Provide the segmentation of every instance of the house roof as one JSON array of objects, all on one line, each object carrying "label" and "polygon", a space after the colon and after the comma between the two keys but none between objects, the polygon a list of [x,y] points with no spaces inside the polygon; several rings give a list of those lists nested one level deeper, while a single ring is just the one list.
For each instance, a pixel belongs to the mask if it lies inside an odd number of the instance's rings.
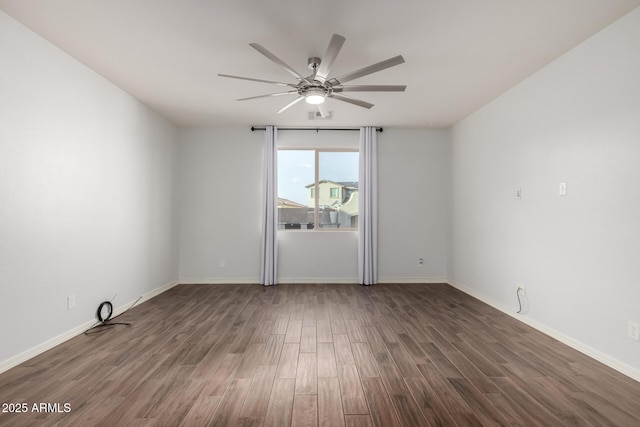
[{"label": "house roof", "polygon": [[[321,180],[317,183],[321,184],[324,183],[332,183],[345,187],[353,189],[358,189],[358,183],[357,181],[353,182],[338,182],[330,180]],[[315,185],[313,182],[312,184],[306,185],[305,188],[310,188],[314,186]]]},{"label": "house roof", "polygon": [[307,206],[294,201],[278,197],[278,208],[307,208]]}]

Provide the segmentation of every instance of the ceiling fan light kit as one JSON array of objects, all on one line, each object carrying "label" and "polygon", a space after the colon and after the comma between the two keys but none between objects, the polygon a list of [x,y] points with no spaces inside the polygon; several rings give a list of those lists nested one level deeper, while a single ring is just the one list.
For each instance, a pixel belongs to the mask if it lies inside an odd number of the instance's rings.
[{"label": "ceiling fan light kit", "polygon": [[253,43],[249,45],[258,51],[298,79],[298,83],[286,83],[225,74],[218,74],[218,76],[243,80],[254,81],[288,87],[288,91],[237,99],[240,101],[285,95],[299,95],[296,99],[283,107],[277,113],[282,113],[303,99],[309,104],[318,106],[319,113],[324,118],[328,113],[323,104],[327,97],[369,109],[375,105],[340,93],[347,92],[401,92],[406,89],[406,85],[343,85],[345,83],[405,62],[401,55],[377,63],[343,75],[336,78],[327,79],[333,64],[345,41],[344,37],[334,33],[323,59],[312,57],[308,58],[308,66],[312,71],[311,75],[304,77],[275,55],[257,43]]},{"label": "ceiling fan light kit", "polygon": [[325,99],[324,95],[318,94],[307,94],[305,97],[307,103],[313,105],[315,105],[323,103]]}]

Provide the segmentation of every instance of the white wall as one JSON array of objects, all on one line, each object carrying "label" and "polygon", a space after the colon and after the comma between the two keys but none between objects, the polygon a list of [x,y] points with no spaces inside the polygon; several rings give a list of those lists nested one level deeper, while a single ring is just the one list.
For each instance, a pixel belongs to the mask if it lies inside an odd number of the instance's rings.
[{"label": "white wall", "polygon": [[[451,159],[449,130],[440,130],[386,128],[379,138],[379,278],[380,282],[444,282],[447,278],[448,230],[451,186],[450,177],[450,165]],[[425,264],[418,266],[418,258],[423,258]]]},{"label": "white wall", "polygon": [[[217,129],[187,129],[181,131],[179,152],[181,225],[180,232],[180,276],[182,282],[213,283],[244,282],[255,283],[259,282],[261,185],[263,132],[250,132],[248,128],[221,128]],[[448,170],[450,155],[446,131],[386,129],[379,137],[380,231],[380,265],[379,276],[381,281],[441,281],[446,279],[447,217],[450,176]],[[279,282],[357,282],[357,233],[340,231],[314,232],[287,231],[279,233]],[[341,147],[358,146],[358,132],[319,132],[279,131],[278,142],[281,147],[304,146]],[[417,267],[417,257],[426,259],[423,267]],[[222,258],[226,265],[220,266]]]},{"label": "white wall", "polygon": [[[117,308],[177,279],[177,239],[174,234],[173,165],[175,130],[171,124],[83,65],[0,12],[0,208],[0,369],[23,354],[94,319],[98,304],[118,294],[114,304]],[[67,295],[76,296],[76,309],[67,310]]]},{"label": "white wall", "polygon": [[[451,276],[454,282],[473,293],[513,312],[517,309],[516,286],[525,284],[529,308],[522,317],[560,334],[613,363],[622,362],[623,369],[640,371],[640,343],[627,338],[627,320],[640,320],[640,140],[640,10],[636,9],[454,127],[453,132],[453,207]],[[567,181],[568,195],[558,196],[558,184]],[[515,198],[517,188],[522,188],[522,199]]]},{"label": "white wall", "polygon": [[[180,227],[180,270],[181,283],[259,283],[261,221],[260,216],[262,197],[262,170],[263,132],[251,132],[247,126],[242,128],[185,129],[179,130],[178,168],[179,172],[178,187]],[[224,268],[219,264],[222,259],[225,264]]]}]

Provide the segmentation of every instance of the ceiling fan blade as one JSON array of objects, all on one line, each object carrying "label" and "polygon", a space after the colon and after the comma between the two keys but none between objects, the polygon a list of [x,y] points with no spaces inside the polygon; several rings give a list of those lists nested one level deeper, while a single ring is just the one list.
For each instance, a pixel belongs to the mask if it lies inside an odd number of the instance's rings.
[{"label": "ceiling fan blade", "polygon": [[268,94],[244,98],[236,99],[238,101],[242,101],[255,99],[262,98],[279,96],[284,95],[295,94],[298,92],[294,90],[294,91],[281,92],[277,93]]},{"label": "ceiling fan blade", "polygon": [[300,80],[302,80],[310,84],[310,82],[291,67],[275,55],[259,44],[257,43],[250,43],[250,46],[257,50],[273,62],[280,66]]},{"label": "ceiling fan blade", "polygon": [[345,96],[346,95],[340,95],[333,93],[329,95],[329,97],[349,103],[365,108],[369,109],[373,107],[375,105],[370,103],[357,99]]},{"label": "ceiling fan blade", "polygon": [[218,74],[218,76],[243,80],[254,81],[264,83],[274,84],[277,85],[291,87],[295,87],[295,85],[293,84],[266,80],[253,78],[239,76],[224,74]]},{"label": "ceiling fan blade", "polygon": [[333,92],[400,92],[405,91],[407,85],[348,85],[346,86],[341,86],[333,87]]},{"label": "ceiling fan blade", "polygon": [[336,58],[340,51],[346,39],[344,37],[337,34],[333,34],[324,57],[323,57],[316,73],[316,77],[320,77],[320,79],[323,83],[325,81]]},{"label": "ceiling fan blade", "polygon": [[305,98],[304,96],[299,96],[298,98],[286,105],[278,111],[277,110],[277,114],[279,114],[285,111],[289,108],[296,104]]},{"label": "ceiling fan blade", "polygon": [[328,111],[325,103],[319,103],[321,104],[317,104],[318,110],[320,113],[323,119],[330,117],[330,115],[329,111]]},{"label": "ceiling fan blade", "polygon": [[404,58],[400,55],[380,62],[343,75],[339,77],[329,80],[329,83],[334,86],[380,71],[405,62]]}]

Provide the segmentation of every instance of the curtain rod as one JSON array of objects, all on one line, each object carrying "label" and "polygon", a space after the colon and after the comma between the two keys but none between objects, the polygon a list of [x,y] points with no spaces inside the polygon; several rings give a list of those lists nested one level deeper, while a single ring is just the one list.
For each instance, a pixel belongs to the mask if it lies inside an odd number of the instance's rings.
[{"label": "curtain rod", "polygon": [[[321,130],[338,131],[359,131],[361,128],[329,128],[319,127],[313,128],[309,127],[289,128],[282,128],[278,127],[277,130],[313,130],[317,132]],[[250,128],[252,132],[259,130],[266,130],[266,127],[257,127],[253,126]],[[383,132],[383,127],[377,127],[375,131]]]}]

